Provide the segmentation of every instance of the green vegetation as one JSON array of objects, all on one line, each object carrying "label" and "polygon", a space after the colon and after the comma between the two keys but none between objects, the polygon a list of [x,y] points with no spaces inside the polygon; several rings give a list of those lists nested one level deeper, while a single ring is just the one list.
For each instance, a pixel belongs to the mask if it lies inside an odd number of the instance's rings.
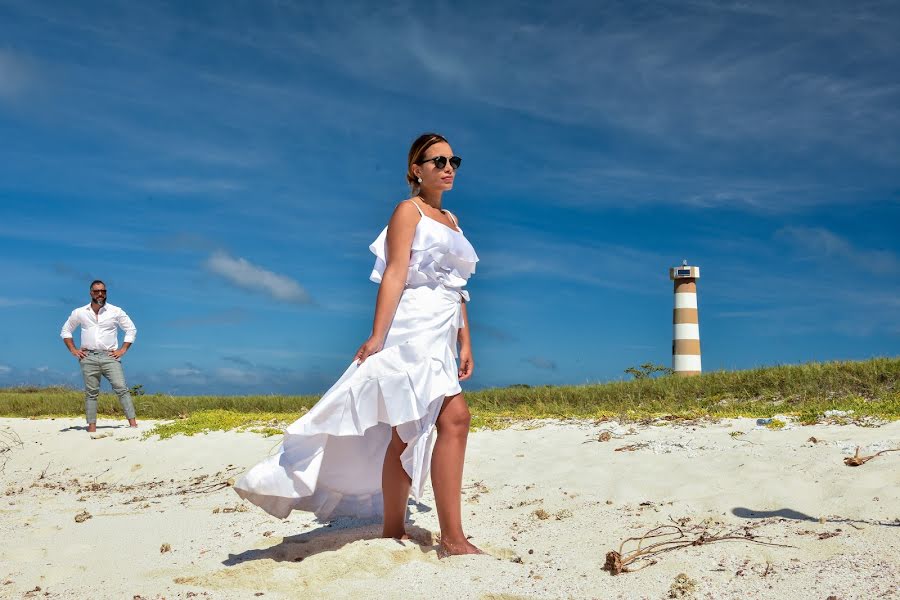
[{"label": "green vegetation", "polygon": [[771,430],[778,430],[782,429],[786,426],[785,422],[777,418],[773,418],[770,422],[766,424],[766,427]]},{"label": "green vegetation", "polygon": [[[880,358],[857,362],[813,363],[738,371],[711,372],[698,377],[646,376],[634,380],[579,386],[536,386],[518,385],[466,393],[476,428],[502,428],[511,422],[539,418],[615,418],[626,422],[661,417],[676,419],[731,417],[769,417],[779,414],[796,416],[801,423],[815,423],[826,410],[853,411],[853,418],[870,417],[892,420],[900,418],[900,358]],[[133,397],[140,419],[177,419],[172,423],[159,425],[154,432],[165,437],[213,430],[238,429],[275,434],[318,401],[318,396],[176,396],[145,394]],[[0,390],[0,417],[75,416],[83,414],[82,391],[63,388],[13,388]],[[116,397],[103,393],[99,403],[100,415],[122,417]]]},{"label": "green vegetation", "polygon": [[642,379],[655,376],[653,375],[670,375],[674,374],[674,370],[672,368],[647,362],[642,364],[638,367],[630,367],[624,370],[624,373],[632,375],[636,379]]},{"label": "green vegetation", "polygon": [[[286,396],[270,395],[248,396],[176,396],[146,393],[132,397],[139,419],[160,419],[183,418],[198,412],[217,410],[249,414],[283,413],[295,415],[315,404],[319,396]],[[0,388],[0,417],[73,416],[82,415],[84,411],[84,398],[82,390],[62,387],[39,388],[35,387]],[[101,393],[98,403],[98,414],[122,418],[122,411],[115,394]]]},{"label": "green vegetation", "polygon": [[241,413],[228,410],[203,410],[195,412],[186,417],[169,422],[159,424],[150,432],[145,433],[145,438],[157,434],[162,440],[179,434],[188,435],[213,431],[238,430],[259,433],[267,436],[282,435],[284,427],[304,413],[305,409],[295,413]]}]

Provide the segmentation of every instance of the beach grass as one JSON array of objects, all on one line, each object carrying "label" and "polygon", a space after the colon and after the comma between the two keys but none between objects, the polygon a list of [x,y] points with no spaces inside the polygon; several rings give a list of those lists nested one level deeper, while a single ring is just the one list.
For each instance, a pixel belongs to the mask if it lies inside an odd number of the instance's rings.
[{"label": "beach grass", "polygon": [[[467,392],[466,397],[473,415],[473,428],[500,428],[519,421],[546,418],[609,419],[631,422],[662,417],[680,419],[743,417],[770,417],[777,414],[793,416],[803,423],[817,423],[828,410],[852,411],[853,419],[868,418],[891,421],[900,418],[900,357],[864,360],[788,365],[747,370],[710,372],[696,377],[668,376],[574,386],[536,386],[518,385]],[[148,394],[133,397],[139,418],[174,421],[158,425],[153,433],[166,436],[204,431],[237,429],[275,434],[314,405],[320,396],[255,395],[251,396],[179,396]],[[83,392],[75,389],[55,387],[22,387],[0,389],[0,417],[78,416],[83,414]],[[123,417],[116,396],[104,392],[99,399],[99,413],[106,417]]]}]

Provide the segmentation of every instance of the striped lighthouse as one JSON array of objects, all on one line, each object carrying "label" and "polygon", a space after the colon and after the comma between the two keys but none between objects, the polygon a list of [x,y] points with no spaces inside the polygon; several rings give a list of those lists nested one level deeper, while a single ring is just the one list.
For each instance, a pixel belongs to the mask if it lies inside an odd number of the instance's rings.
[{"label": "striped lighthouse", "polygon": [[673,369],[676,375],[685,376],[701,374],[701,355],[696,281],[700,275],[700,269],[696,266],[688,266],[686,259],[680,267],[670,267],[670,278],[674,283],[673,340],[672,350],[673,358]]}]

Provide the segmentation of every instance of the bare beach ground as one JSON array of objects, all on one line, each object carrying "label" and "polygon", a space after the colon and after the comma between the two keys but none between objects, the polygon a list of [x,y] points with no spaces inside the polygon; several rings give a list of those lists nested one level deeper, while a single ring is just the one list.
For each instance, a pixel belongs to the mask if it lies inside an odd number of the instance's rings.
[{"label": "bare beach ground", "polygon": [[[97,434],[87,434],[79,418],[0,419],[3,444],[0,507],[0,598],[347,598],[370,597],[507,599],[524,598],[716,598],[864,599],[900,597],[900,452],[885,453],[855,468],[843,463],[859,446],[863,455],[900,447],[900,421],[877,427],[822,425],[769,430],[746,418],[699,424],[619,425],[614,422],[546,422],[496,431],[479,431],[470,436],[463,503],[466,532],[491,556],[438,559],[430,537],[439,528],[431,497],[410,506],[415,543],[378,539],[379,525],[342,519],[323,526],[301,512],[281,522],[239,499],[228,483],[273,449],[281,438],[230,432],[165,439],[141,437],[154,423],[142,422],[138,431],[101,419]],[[655,557],[656,563],[639,571],[613,576],[603,569],[608,551],[618,550],[621,542],[663,525],[680,528],[687,542],[716,535],[742,538],[680,547]]]}]

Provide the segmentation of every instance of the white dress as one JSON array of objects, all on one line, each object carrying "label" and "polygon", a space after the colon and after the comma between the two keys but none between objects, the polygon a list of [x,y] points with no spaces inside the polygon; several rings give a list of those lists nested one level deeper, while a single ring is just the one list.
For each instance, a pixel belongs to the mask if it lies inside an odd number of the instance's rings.
[{"label": "white dress", "polygon": [[[419,208],[421,217],[413,240],[407,280],[383,348],[358,366],[355,361],[310,411],[289,426],[277,453],[257,464],[235,483],[235,492],[276,517],[285,518],[294,509],[312,512],[321,520],[342,516],[371,517],[383,514],[381,479],[384,455],[394,426],[407,446],[400,459],[411,480],[411,495],[418,501],[428,477],[435,424],[445,397],[459,393],[456,341],[459,328],[466,326],[461,313],[461,301],[470,299],[463,287],[475,269],[478,257],[463,233],[425,216]],[[386,227],[369,248],[377,256],[370,280],[380,284],[386,265]]]}]

